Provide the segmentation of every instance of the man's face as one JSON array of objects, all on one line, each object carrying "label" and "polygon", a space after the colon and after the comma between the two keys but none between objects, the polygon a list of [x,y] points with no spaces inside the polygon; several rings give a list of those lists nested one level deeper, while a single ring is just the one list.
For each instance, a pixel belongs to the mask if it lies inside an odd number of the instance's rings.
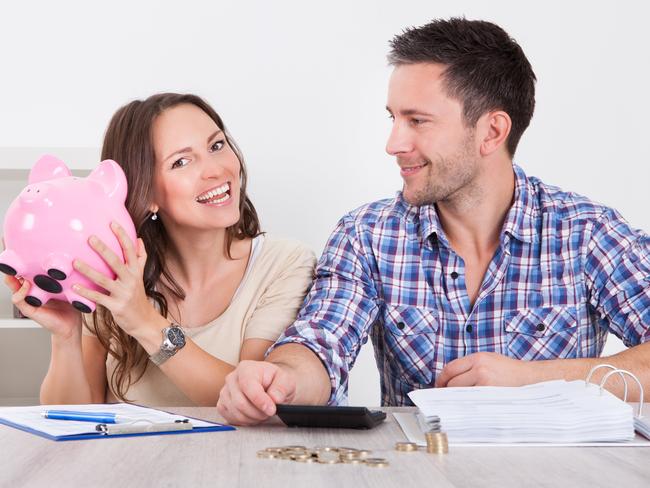
[{"label": "man's face", "polygon": [[396,157],[404,181],[403,194],[406,201],[413,205],[425,205],[465,197],[463,190],[469,188],[478,171],[479,154],[473,130],[464,126],[461,102],[448,97],[444,88],[442,76],[445,67],[439,64],[420,63],[399,66],[394,69],[389,83],[387,108],[393,120],[393,126],[385,150]]}]

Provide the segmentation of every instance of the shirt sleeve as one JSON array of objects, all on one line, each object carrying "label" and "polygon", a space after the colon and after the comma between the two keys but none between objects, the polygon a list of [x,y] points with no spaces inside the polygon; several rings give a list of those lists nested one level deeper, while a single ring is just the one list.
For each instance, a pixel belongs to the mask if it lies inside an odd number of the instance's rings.
[{"label": "shirt sleeve", "polygon": [[367,341],[369,330],[378,313],[377,294],[371,271],[355,233],[353,223],[343,218],[331,235],[317,266],[315,281],[296,320],[285,332],[267,354],[277,347],[292,343],[302,344],[312,350],[320,359],[328,372],[331,383],[331,393],[328,404],[333,405],[347,403],[348,374],[362,345]]},{"label": "shirt sleeve", "polygon": [[244,334],[244,339],[255,338],[276,341],[280,335],[296,318],[298,311],[313,280],[316,260],[313,252],[300,244],[288,254],[282,267],[282,271],[273,281],[269,287],[265,290],[247,324]]},{"label": "shirt sleeve", "polygon": [[611,209],[601,217],[594,227],[586,258],[586,283],[589,290],[589,303],[608,324],[610,331],[622,339],[626,346],[631,347],[650,340],[650,237],[640,230],[632,229],[623,218]]}]

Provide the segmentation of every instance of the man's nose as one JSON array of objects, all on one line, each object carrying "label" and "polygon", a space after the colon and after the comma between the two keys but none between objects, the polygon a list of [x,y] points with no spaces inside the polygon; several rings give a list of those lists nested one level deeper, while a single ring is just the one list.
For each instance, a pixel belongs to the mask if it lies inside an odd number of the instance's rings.
[{"label": "man's nose", "polygon": [[394,122],[386,145],[386,152],[391,155],[394,156],[412,151],[413,147],[412,141],[410,137],[409,132],[403,125],[397,122]]}]

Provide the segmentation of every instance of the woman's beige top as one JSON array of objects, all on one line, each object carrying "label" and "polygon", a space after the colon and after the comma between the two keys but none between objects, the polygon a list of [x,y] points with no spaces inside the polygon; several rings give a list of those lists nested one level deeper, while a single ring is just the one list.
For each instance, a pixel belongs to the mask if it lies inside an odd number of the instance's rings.
[{"label": "woman's beige top", "polygon": [[[209,354],[234,366],[238,364],[241,348],[244,340],[253,338],[274,341],[294,320],[312,281],[316,259],[313,252],[299,242],[274,239],[268,236],[261,236],[255,239],[244,277],[229,306],[219,317],[202,326],[183,329],[186,335]],[[153,406],[189,406],[194,404],[150,361],[142,378],[127,390],[126,397],[134,403]],[[115,368],[115,361],[109,354],[106,365],[108,383]],[[107,402],[119,401],[109,387]],[[84,334],[93,334],[84,327]],[[190,383],[193,378],[186,378]]]}]

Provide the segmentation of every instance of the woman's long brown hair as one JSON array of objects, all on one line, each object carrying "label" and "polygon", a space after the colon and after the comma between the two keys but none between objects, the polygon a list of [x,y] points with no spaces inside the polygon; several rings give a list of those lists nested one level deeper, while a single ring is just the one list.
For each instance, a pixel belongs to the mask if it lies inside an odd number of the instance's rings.
[{"label": "woman's long brown hair", "polygon": [[[239,208],[240,218],[237,223],[226,229],[225,251],[229,259],[232,240],[257,237],[261,232],[258,215],[246,192],[247,175],[242,154],[227,130],[221,118],[213,108],[200,97],[190,94],[163,93],[152,96],[143,101],[136,100],[119,109],[112,118],[105,134],[101,159],[113,159],[125,170],[128,186],[126,207],[135,225],[137,234],[143,241],[148,255],[144,271],[144,285],[146,294],[156,305],[161,314],[166,317],[169,309],[166,297],[159,291],[163,289],[179,301],[185,299],[185,293],[169,271],[166,260],[169,238],[162,219],[152,220],[150,208],[153,198],[153,183],[156,163],[153,144],[152,127],[156,118],[165,111],[181,104],[192,104],[203,110],[223,132],[227,141],[239,160],[241,185]],[[148,365],[148,355],[141,345],[118,326],[108,309],[98,306],[92,317],[92,327],[101,344],[116,361],[117,365],[109,380],[109,386],[120,400],[128,401],[125,396],[130,386],[142,377]]]}]

